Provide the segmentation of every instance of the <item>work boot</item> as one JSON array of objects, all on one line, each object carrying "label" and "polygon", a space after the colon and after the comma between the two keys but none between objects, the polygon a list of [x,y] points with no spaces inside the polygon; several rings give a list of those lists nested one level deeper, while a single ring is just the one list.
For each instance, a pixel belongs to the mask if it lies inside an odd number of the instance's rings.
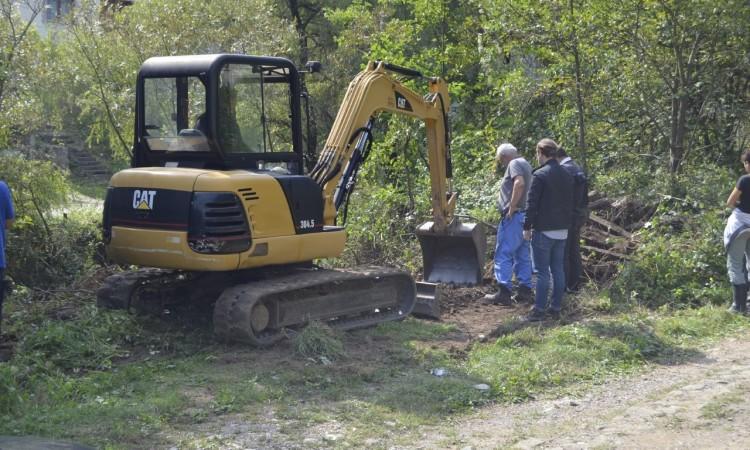
[{"label": "work boot", "polygon": [[546,313],[534,307],[530,310],[529,314],[525,317],[525,321],[530,322],[537,322],[545,320],[546,316]]},{"label": "work boot", "polygon": [[511,296],[511,292],[508,288],[503,285],[499,285],[497,292],[493,294],[488,294],[483,297],[482,303],[486,304],[497,305],[503,305],[507,306],[512,304]]},{"label": "work boot", "polygon": [[546,313],[547,317],[548,318],[555,321],[559,321],[561,318],[561,311],[557,310],[553,310],[554,309],[548,309]]},{"label": "work boot", "polygon": [[733,284],[732,286],[733,294],[733,302],[731,306],[728,311],[734,313],[743,314],[747,314],[747,303],[748,285],[746,284],[737,285]]},{"label": "work boot", "polygon": [[532,289],[524,285],[519,285],[516,293],[513,297],[513,300],[518,303],[532,303],[534,300],[534,294]]}]

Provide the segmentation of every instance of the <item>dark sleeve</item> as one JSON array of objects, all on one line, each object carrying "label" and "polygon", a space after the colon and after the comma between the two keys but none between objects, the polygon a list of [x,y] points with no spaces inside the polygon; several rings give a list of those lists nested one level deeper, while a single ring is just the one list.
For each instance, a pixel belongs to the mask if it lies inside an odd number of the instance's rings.
[{"label": "dark sleeve", "polygon": [[736,187],[739,190],[744,193],[746,192],[750,193],[750,175],[743,175],[738,181]]},{"label": "dark sleeve", "polygon": [[535,222],[539,212],[539,201],[541,197],[543,189],[543,184],[539,175],[535,174],[532,178],[531,185],[528,193],[526,211],[526,215],[523,230],[530,230]]}]

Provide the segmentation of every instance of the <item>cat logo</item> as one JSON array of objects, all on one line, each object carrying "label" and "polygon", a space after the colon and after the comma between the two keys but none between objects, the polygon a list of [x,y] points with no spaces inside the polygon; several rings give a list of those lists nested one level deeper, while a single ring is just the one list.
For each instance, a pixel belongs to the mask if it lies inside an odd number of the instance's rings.
[{"label": "cat logo", "polygon": [[395,94],[396,100],[396,105],[398,109],[403,110],[409,111],[413,111],[412,107],[407,98],[400,94],[401,93],[396,92]]},{"label": "cat logo", "polygon": [[157,191],[153,190],[141,190],[135,189],[133,195],[133,204],[132,202],[133,209],[142,210],[153,210],[154,201]]}]

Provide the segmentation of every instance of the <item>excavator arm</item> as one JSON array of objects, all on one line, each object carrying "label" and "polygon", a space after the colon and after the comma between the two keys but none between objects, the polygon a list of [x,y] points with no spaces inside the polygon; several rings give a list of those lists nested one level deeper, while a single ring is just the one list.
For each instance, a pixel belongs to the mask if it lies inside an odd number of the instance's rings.
[{"label": "excavator arm", "polygon": [[422,77],[419,72],[379,62],[369,62],[367,68],[356,76],[349,86],[321,155],[310,175],[322,188],[324,199],[323,224],[334,226],[340,205],[346,203],[354,185],[359,167],[366,157],[372,137],[371,130],[374,117],[384,111],[410,116],[423,121],[425,125],[431,186],[432,220],[421,225],[416,231],[422,248],[425,281],[465,285],[479,284],[482,278],[486,241],[482,224],[460,222],[455,216],[457,193],[452,191],[451,181],[452,175],[449,132],[447,116],[450,106],[448,90],[445,81],[439,78],[428,78],[429,92],[423,96],[408,88],[394,78],[393,74]]},{"label": "excavator arm", "polygon": [[367,67],[355,77],[349,86],[323,150],[316,165],[309,175],[323,188],[324,202],[324,224],[333,225],[344,197],[352,190],[358,167],[362,161],[371,137],[372,120],[379,112],[389,112],[411,116],[424,122],[426,131],[431,188],[432,215],[435,231],[443,232],[452,220],[458,194],[450,190],[451,167],[447,115],[450,105],[447,85],[441,78],[428,78],[429,93],[423,96],[408,88],[394,78],[393,73],[399,73],[403,75],[422,76],[418,72],[389,65],[383,62],[370,62]]}]

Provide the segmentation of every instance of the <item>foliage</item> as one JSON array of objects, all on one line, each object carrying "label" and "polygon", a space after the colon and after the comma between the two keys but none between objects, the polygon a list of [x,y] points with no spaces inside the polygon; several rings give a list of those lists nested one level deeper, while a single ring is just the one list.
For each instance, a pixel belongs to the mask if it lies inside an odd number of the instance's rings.
[{"label": "foliage", "polygon": [[14,362],[34,374],[50,374],[60,371],[71,373],[92,370],[102,370],[111,368],[113,359],[127,354],[121,344],[129,335],[137,333],[139,327],[133,317],[123,313],[101,313],[90,303],[77,311],[78,317],[70,322],[46,319],[34,328],[25,331],[17,349],[20,356]]},{"label": "foliage", "polygon": [[[644,232],[638,237],[642,242],[631,261],[624,263],[621,272],[609,292],[615,307],[628,308],[638,305],[653,307],[667,306],[673,308],[682,308],[712,304],[725,304],[730,297],[726,277],[726,262],[722,239],[727,212],[721,206],[728,192],[724,190],[732,186],[731,179],[727,171],[707,163],[698,171],[684,174],[684,184],[691,185],[682,198],[661,194],[661,200],[653,218],[646,224]],[[717,185],[727,188],[716,189]]]},{"label": "foliage", "polygon": [[71,187],[64,174],[50,162],[34,161],[15,156],[0,156],[3,177],[11,189],[16,213],[16,220],[12,229],[8,233],[7,257],[9,261],[8,275],[17,283],[40,288],[54,287],[72,282],[91,265],[96,244],[100,239],[97,227],[100,212],[93,210],[79,210],[67,213],[65,208],[71,192]]},{"label": "foliage", "polygon": [[295,352],[303,357],[312,358],[320,358],[330,362],[344,356],[344,351],[342,342],[333,329],[318,321],[312,321],[299,332],[292,337],[292,342]]}]

